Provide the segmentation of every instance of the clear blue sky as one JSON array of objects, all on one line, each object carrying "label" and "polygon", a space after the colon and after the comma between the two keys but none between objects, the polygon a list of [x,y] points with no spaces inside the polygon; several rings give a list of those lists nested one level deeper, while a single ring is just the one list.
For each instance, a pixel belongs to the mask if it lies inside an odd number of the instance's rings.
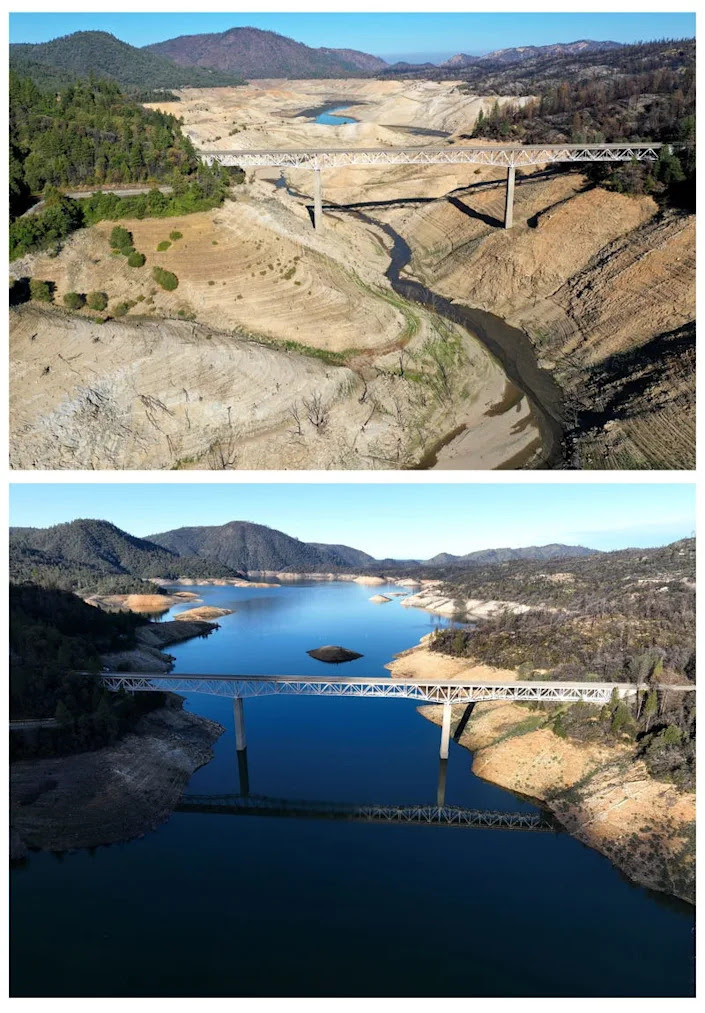
[{"label": "clear blue sky", "polygon": [[441,551],[461,554],[483,548],[564,542],[602,549],[660,545],[691,534],[695,527],[695,492],[692,484],[379,484],[190,484],[15,484],[11,486],[11,524],[18,526],[44,526],[80,518],[103,518],[140,537],[182,526],[221,524],[231,520],[246,520],[268,525],[306,541],[345,543],[378,557],[427,558]]},{"label": "clear blue sky", "polygon": [[694,37],[696,15],[685,13],[368,13],[142,13],[52,13],[14,13],[10,15],[10,42],[41,42],[79,30],[104,30],[131,44],[140,46],[181,35],[223,31],[236,26],[251,26],[274,31],[310,45],[354,48],[387,58],[442,59],[459,52],[478,54],[512,46],[574,41],[583,38],[629,42],[667,37]]}]

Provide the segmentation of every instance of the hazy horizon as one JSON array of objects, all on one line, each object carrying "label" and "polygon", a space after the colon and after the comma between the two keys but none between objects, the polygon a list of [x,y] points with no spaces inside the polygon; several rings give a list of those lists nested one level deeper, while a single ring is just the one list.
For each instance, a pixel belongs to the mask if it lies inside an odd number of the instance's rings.
[{"label": "hazy horizon", "polygon": [[456,555],[486,549],[562,543],[604,550],[655,547],[689,536],[695,529],[695,488],[688,484],[580,484],[568,486],[553,484],[412,484],[400,482],[388,485],[373,483],[280,484],[120,484],[11,485],[10,516],[12,527],[45,527],[78,519],[105,519],[138,538],[187,526],[216,526],[237,520],[266,525],[305,542],[346,544],[378,558],[427,559],[443,551]]}]

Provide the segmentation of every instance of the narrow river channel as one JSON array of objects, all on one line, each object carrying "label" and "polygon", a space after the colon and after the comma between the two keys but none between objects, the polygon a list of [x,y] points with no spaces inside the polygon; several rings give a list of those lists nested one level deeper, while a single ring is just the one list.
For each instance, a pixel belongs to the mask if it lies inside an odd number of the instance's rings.
[{"label": "narrow river channel", "polygon": [[[412,259],[411,247],[392,226],[372,216],[364,210],[365,204],[340,205],[324,200],[324,207],[337,213],[348,213],[385,233],[391,241],[390,262],[385,274],[395,292],[410,302],[415,302],[464,328],[488,350],[501,366],[507,378],[526,397],[541,437],[542,451],[532,467],[558,469],[565,465],[565,416],[562,391],[550,372],[539,365],[531,340],[525,332],[510,325],[500,317],[478,308],[473,308],[438,294],[417,281],[401,275]],[[432,466],[440,449],[460,434],[457,429],[439,441],[417,467],[423,470]],[[298,199],[309,200],[308,196],[292,188],[283,177],[274,183]],[[409,197],[405,203],[414,203]],[[381,202],[372,202],[379,207]]]},{"label": "narrow river channel", "polygon": [[[12,872],[12,993],[17,996],[682,996],[692,993],[693,913],[690,907],[632,885],[603,857],[565,834],[185,812],[177,812],[155,832],[126,844],[61,855],[35,854]],[[418,715],[413,701],[278,696],[245,701],[249,792],[279,799],[366,803],[435,803],[439,787],[439,729]],[[387,660],[445,621],[398,601],[375,606],[369,596],[385,589],[340,581],[268,588],[194,587],[205,603],[234,609],[214,634],[172,647],[177,671],[209,673],[313,674],[332,670],[307,656],[307,649],[337,642],[364,655],[344,668],[351,675],[382,675]],[[215,759],[193,775],[186,794],[239,793],[241,786],[235,751],[231,700],[192,694],[186,708],[219,721],[227,730],[215,747]],[[472,775],[470,753],[451,742],[445,790],[447,804],[485,809],[534,812],[536,806]]]}]

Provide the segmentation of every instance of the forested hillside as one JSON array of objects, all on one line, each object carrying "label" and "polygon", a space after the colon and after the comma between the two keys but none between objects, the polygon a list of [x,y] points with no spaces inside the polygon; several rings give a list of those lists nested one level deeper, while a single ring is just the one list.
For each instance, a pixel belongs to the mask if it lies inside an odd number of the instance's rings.
[{"label": "forested hillside", "polygon": [[460,601],[470,597],[517,601],[534,606],[524,614],[501,614],[470,627],[441,630],[430,644],[433,651],[469,658],[488,665],[517,669],[522,678],[647,683],[653,688],[631,707],[616,701],[607,709],[579,705],[557,711],[556,733],[580,739],[599,739],[619,733],[636,740],[653,773],[688,787],[694,782],[695,694],[666,689],[670,685],[686,685],[695,683],[695,540],[685,539],[659,549],[610,552],[589,558],[537,564],[515,562],[452,576],[442,590]]},{"label": "forested hillside", "polygon": [[680,142],[674,154],[664,151],[657,164],[590,165],[589,177],[621,192],[667,194],[673,199],[694,209],[695,156],[693,147],[695,140],[695,40],[677,40],[620,47],[606,54],[588,52],[570,59],[547,60],[540,58],[488,76],[474,67],[466,85],[467,91],[485,90],[536,96],[527,103],[497,102],[488,116],[479,115],[472,137],[536,144],[549,143],[610,143],[628,141]]},{"label": "forested hillside", "polygon": [[[31,738],[11,735],[11,758],[55,752],[64,753],[98,748],[115,740],[142,711],[159,705],[163,700],[162,694],[142,694],[156,699],[140,700],[136,697],[108,692],[99,682],[100,652],[128,648],[134,645],[136,629],[146,620],[129,613],[109,614],[86,604],[68,592],[10,584],[10,719],[56,718],[59,727],[43,729]],[[96,674],[77,675],[76,670]]]},{"label": "forested hillside", "polygon": [[355,51],[326,48],[313,48],[277,33],[250,27],[236,27],[221,33],[206,33],[182,36],[146,46],[145,50],[161,57],[167,57],[183,67],[215,67],[228,73],[235,73],[254,78],[330,78],[353,77],[385,67],[385,61],[377,57]]},{"label": "forested hillside", "polygon": [[[78,520],[44,529],[30,528],[14,528],[10,530],[10,575],[15,583],[29,582],[40,586],[74,591],[79,594],[146,592],[144,580],[150,577],[173,579],[183,576],[199,579],[207,577],[237,577],[237,572],[219,560],[206,560],[190,556],[181,557],[169,550],[144,539],[135,538],[108,522],[92,520]],[[157,591],[150,583],[149,591]]]},{"label": "forested hillside", "polygon": [[[29,78],[10,73],[10,218],[10,258],[57,243],[77,228],[105,218],[113,220],[125,217],[166,216],[206,210],[222,203],[230,181],[236,173],[202,164],[175,116],[144,108],[124,94],[114,82],[93,78],[66,86],[61,93],[43,91]],[[79,201],[62,197],[58,187],[95,187],[144,182],[168,183],[173,191],[167,195],[155,189],[141,196],[121,197],[110,194]],[[44,192],[47,203],[44,210],[18,218],[30,205],[32,196]]]},{"label": "forested hillside", "polygon": [[197,171],[198,163],[192,143],[182,134],[176,117],[143,108],[125,97],[116,83],[101,79],[80,80],[64,88],[59,95],[40,89],[30,78],[10,72],[11,213],[22,209],[22,193],[41,193],[46,184],[78,186],[169,179],[176,172],[186,176]]},{"label": "forested hillside", "polygon": [[60,90],[80,78],[94,74],[114,81],[121,85],[138,90],[202,87],[232,86],[244,83],[241,76],[209,67],[182,67],[163,55],[129,45],[106,32],[84,30],[44,43],[33,44],[25,43],[10,45],[10,67],[23,75],[31,77],[41,88]]},{"label": "forested hillside", "polygon": [[307,543],[265,526],[241,521],[234,521],[221,526],[207,527],[188,527],[150,536],[150,540],[180,554],[198,555],[211,560],[219,560],[236,569],[249,570],[277,570],[297,572],[323,572],[365,567],[376,563],[372,556],[350,547]]}]

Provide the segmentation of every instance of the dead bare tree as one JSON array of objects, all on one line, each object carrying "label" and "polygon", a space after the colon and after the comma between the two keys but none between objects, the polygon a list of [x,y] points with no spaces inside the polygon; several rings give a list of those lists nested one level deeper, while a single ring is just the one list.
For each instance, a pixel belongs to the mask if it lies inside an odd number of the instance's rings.
[{"label": "dead bare tree", "polygon": [[321,393],[315,392],[309,399],[305,398],[302,399],[303,407],[309,422],[314,426],[319,434],[323,432],[327,426],[330,414],[329,410],[324,404]]},{"label": "dead bare tree", "polygon": [[234,434],[231,432],[226,440],[215,442],[209,449],[208,454],[209,470],[229,470],[235,467],[237,462],[236,439]]},{"label": "dead bare tree", "polygon": [[292,431],[292,435],[303,436],[301,410],[298,401],[294,401],[290,407],[290,414],[296,426],[296,430]]}]

